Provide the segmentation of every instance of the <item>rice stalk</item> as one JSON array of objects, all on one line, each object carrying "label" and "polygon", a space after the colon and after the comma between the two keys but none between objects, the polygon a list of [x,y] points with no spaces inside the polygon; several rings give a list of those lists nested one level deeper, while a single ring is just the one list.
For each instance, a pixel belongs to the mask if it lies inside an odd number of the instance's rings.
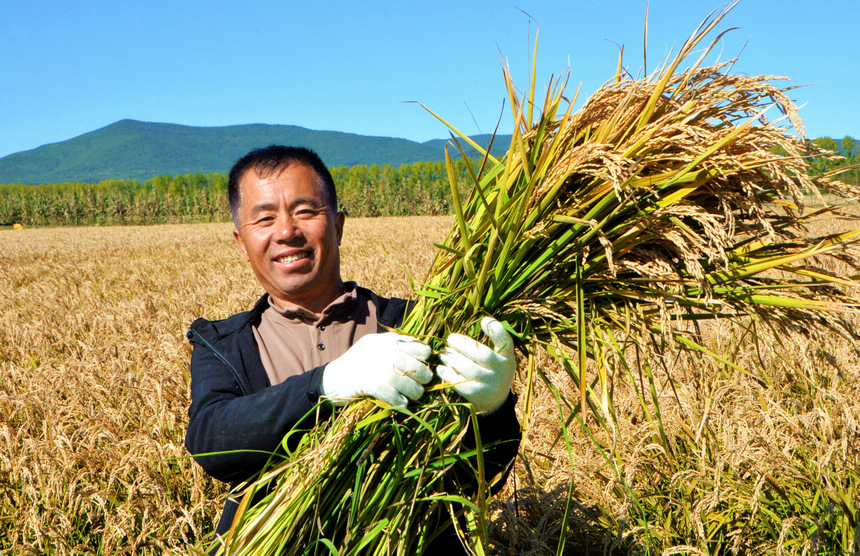
[{"label": "rice stalk", "polygon": [[[636,385],[638,398],[655,432],[651,441],[663,458],[679,461],[702,447],[703,427],[687,428],[686,445],[665,432],[655,370],[666,371],[665,357],[679,351],[707,358],[759,380],[756,372],[709,348],[699,325],[708,319],[734,322],[748,330],[753,341],[764,341],[757,327],[779,334],[800,333],[816,340],[824,330],[853,335],[844,315],[858,312],[858,274],[837,277],[820,263],[836,258],[858,270],[858,231],[806,238],[804,196],[825,194],[856,200],[860,191],[828,177],[809,177],[806,159],[826,155],[788,132],[786,120],[802,135],[797,109],[771,76],[746,77],[729,74],[732,61],[702,66],[718,35],[689,68],[679,69],[734,4],[712,14],[672,58],[646,79],[634,80],[621,70],[576,111],[564,94],[567,78],[551,80],[541,106],[535,96],[535,71],[526,91],[518,95],[508,68],[503,70],[516,126],[507,155],[498,161],[487,154],[476,169],[464,155],[456,138],[469,139],[452,128],[452,145],[468,165],[474,192],[463,201],[449,149],[445,148],[456,220],[419,290],[417,304],[400,330],[440,347],[449,332],[479,335],[478,323],[485,314],[504,321],[525,357],[543,347],[563,366],[578,396],[559,398],[559,407],[589,435],[590,427],[613,429],[616,420],[611,392],[620,380]],[[318,541],[340,554],[419,554],[448,515],[465,514],[466,520],[453,520],[475,554],[488,550],[481,520],[486,513],[487,484],[495,478],[482,476],[482,446],[464,442],[475,417],[467,404],[458,404],[442,383],[411,411],[395,412],[364,401],[348,411],[361,412],[369,426],[352,426],[343,414],[308,435],[304,445],[261,480],[276,483],[266,503],[245,510],[237,518],[226,554],[268,554],[272,542],[289,554],[314,553]],[[724,542],[714,491],[685,514],[705,545]],[[635,529],[646,536],[665,534],[650,522],[651,501],[630,490],[617,449],[599,446],[641,518]],[[329,467],[308,486],[291,469],[330,434],[340,439]],[[734,481],[728,497],[755,498],[756,489]],[[549,378],[530,364],[525,392],[527,409],[534,380]],[[793,521],[788,517],[773,534],[781,547]],[[370,472],[356,462],[364,455],[383,466]],[[856,514],[847,514],[846,530],[856,526]],[[349,503],[356,495],[380,505]],[[717,485],[703,476],[699,483],[713,490]],[[783,116],[772,122],[764,114],[776,111]],[[667,374],[671,389],[682,378]],[[463,470],[481,485],[473,489]],[[825,206],[818,214],[836,211],[839,207]]]}]

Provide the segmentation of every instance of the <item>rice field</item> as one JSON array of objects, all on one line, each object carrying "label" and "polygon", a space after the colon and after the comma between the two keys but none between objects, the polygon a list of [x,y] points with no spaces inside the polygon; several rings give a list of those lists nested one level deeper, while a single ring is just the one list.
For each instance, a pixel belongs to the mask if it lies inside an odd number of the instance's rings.
[{"label": "rice field", "polygon": [[[226,491],[191,462],[183,445],[189,389],[187,327],[196,317],[219,318],[249,308],[262,292],[232,239],[230,223],[135,227],[0,230],[0,528],[0,554],[185,554],[212,528]],[[515,472],[491,506],[490,535],[493,554],[556,554],[569,488],[575,498],[566,529],[566,554],[635,553],[697,554],[710,553],[851,554],[860,548],[860,357],[855,344],[834,335],[820,347],[811,347],[803,337],[781,337],[777,345],[753,347],[739,329],[713,323],[709,349],[761,370],[755,378],[718,363],[693,365],[682,357],[665,363],[687,377],[681,390],[665,388],[657,376],[654,393],[660,400],[663,427],[675,451],[669,455],[652,440],[657,431],[631,392],[614,391],[618,427],[594,439],[573,424],[570,455],[559,438],[561,424],[554,396],[540,386]],[[420,279],[452,222],[450,217],[347,219],[342,255],[344,276],[386,295],[409,296],[407,272]],[[857,228],[857,221],[830,218],[813,224],[815,235]],[[559,387],[569,388],[564,371],[558,370]],[[616,461],[603,456],[609,452],[624,455]]]}]

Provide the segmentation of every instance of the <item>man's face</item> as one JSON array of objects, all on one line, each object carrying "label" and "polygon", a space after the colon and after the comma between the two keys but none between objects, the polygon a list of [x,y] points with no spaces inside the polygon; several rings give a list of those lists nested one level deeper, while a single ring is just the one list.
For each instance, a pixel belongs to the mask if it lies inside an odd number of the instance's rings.
[{"label": "man's face", "polygon": [[252,168],[240,179],[241,204],[235,237],[259,281],[277,306],[297,305],[318,313],[343,292],[339,264],[339,247],[343,231],[344,215],[331,207],[323,194],[321,181],[313,169],[301,163],[294,163],[263,178]]}]

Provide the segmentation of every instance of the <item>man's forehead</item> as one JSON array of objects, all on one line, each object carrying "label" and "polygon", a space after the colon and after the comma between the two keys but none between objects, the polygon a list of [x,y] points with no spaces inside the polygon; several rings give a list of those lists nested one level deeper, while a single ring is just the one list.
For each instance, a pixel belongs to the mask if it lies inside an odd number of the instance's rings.
[{"label": "man's forehead", "polygon": [[312,166],[299,161],[293,161],[273,167],[266,165],[257,165],[248,168],[241,178],[240,183],[245,182],[248,177],[255,181],[260,180],[277,180],[286,170],[302,168],[311,172],[319,186],[323,187],[323,180]]},{"label": "man's forehead", "polygon": [[240,194],[249,188],[256,190],[264,189],[276,185],[281,185],[280,179],[282,174],[287,171],[297,169],[303,169],[310,172],[318,194],[323,200],[328,201],[326,193],[325,183],[316,171],[311,166],[298,162],[271,168],[265,168],[259,169],[255,167],[249,168],[242,177],[239,182]]}]

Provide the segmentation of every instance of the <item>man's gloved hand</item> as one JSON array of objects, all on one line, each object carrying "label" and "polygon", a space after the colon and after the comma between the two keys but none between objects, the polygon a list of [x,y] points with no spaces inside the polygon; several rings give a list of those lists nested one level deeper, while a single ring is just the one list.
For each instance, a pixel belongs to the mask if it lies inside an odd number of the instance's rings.
[{"label": "man's gloved hand", "polygon": [[416,400],[425,392],[423,386],[434,377],[426,362],[431,354],[431,348],[422,342],[405,335],[390,332],[363,336],[340,357],[330,362],[325,368],[322,382],[323,394],[336,405],[344,405],[361,397],[370,396],[395,406],[406,407],[409,399]]},{"label": "man's gloved hand", "polygon": [[446,340],[447,346],[439,356],[442,363],[436,369],[438,376],[444,381],[452,383],[453,389],[474,405],[478,413],[489,413],[499,408],[505,401],[509,394],[517,364],[512,338],[499,321],[489,317],[484,317],[481,322],[481,327],[493,344],[493,349],[461,334],[450,334]]}]

